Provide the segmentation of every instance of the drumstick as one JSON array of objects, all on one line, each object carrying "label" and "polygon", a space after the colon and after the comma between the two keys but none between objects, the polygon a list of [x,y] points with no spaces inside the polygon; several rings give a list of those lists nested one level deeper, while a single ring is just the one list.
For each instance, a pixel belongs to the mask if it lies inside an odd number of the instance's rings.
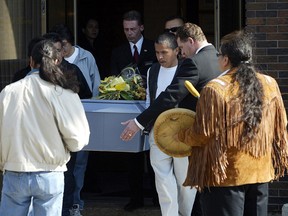
[{"label": "drumstick", "polygon": [[198,92],[190,81],[187,80],[184,82],[185,86],[191,94],[197,98],[201,97],[200,96],[199,92]]}]

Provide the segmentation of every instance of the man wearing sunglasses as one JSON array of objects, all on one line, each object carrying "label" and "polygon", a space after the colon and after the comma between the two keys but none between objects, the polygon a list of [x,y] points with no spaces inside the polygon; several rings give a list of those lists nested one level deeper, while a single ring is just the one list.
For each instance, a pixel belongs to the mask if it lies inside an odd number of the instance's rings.
[{"label": "man wearing sunglasses", "polygon": [[184,22],[183,18],[179,16],[172,16],[168,17],[165,21],[164,30],[165,32],[169,32],[175,34],[176,34],[176,32],[180,26],[183,26]]},{"label": "man wearing sunglasses", "polygon": [[[165,21],[164,28],[164,32],[169,32],[175,34],[176,34],[176,33],[179,28],[180,27],[184,25],[184,19],[180,16],[176,15],[172,15],[174,16],[167,17]],[[178,60],[181,60],[182,58],[181,51],[179,47]]]}]

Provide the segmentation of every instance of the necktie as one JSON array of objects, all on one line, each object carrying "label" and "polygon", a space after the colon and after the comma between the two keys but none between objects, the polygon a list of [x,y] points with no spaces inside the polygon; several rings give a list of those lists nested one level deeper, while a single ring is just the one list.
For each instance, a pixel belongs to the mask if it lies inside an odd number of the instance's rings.
[{"label": "necktie", "polygon": [[139,55],[138,50],[136,45],[134,43],[133,49],[134,47],[134,53],[133,57],[134,63],[136,63],[137,64],[139,59]]}]

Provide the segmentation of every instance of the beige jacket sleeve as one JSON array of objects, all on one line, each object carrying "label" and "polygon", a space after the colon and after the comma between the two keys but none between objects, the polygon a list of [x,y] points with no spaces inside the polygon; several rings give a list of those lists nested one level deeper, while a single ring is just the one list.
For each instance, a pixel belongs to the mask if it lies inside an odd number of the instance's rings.
[{"label": "beige jacket sleeve", "polygon": [[80,151],[83,147],[87,145],[89,141],[90,131],[88,122],[86,117],[84,108],[78,95],[69,91],[63,91],[62,95],[55,96],[54,101],[55,110],[59,110],[55,114],[55,121],[57,121],[59,132],[61,134],[64,145],[68,148],[68,150],[73,152]]}]

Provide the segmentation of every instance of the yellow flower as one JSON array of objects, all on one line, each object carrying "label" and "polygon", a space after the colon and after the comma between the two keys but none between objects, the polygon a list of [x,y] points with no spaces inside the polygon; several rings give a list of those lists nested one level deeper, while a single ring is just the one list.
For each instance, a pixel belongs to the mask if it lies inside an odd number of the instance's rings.
[{"label": "yellow flower", "polygon": [[110,76],[101,81],[99,88],[99,94],[98,99],[115,100],[145,100],[146,95],[146,91],[142,83],[142,78],[140,75],[136,74],[130,78],[125,79],[121,76],[116,77],[114,76]]},{"label": "yellow flower", "polygon": [[128,85],[126,82],[123,82],[115,85],[115,89],[121,91],[129,91],[130,89],[129,83]]}]

